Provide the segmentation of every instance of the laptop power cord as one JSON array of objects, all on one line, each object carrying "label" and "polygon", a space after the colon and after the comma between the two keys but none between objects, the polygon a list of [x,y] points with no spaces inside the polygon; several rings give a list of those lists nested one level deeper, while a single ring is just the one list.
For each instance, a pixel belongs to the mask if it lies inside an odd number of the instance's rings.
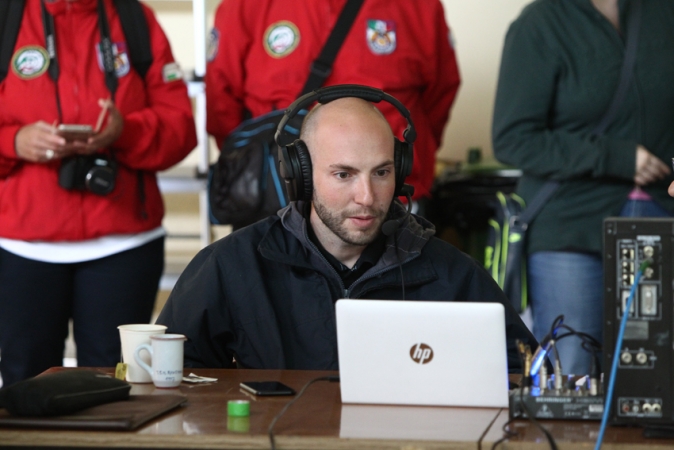
[{"label": "laptop power cord", "polygon": [[274,417],[269,426],[268,431],[268,435],[270,440],[271,450],[276,450],[276,446],[273,428],[277,422],[290,407],[293,404],[304,394],[309,386],[316,382],[322,381],[335,382],[341,381],[339,375],[332,375],[330,376],[325,376],[316,378],[309,381],[301,388],[297,395],[284,406],[278,414]]}]

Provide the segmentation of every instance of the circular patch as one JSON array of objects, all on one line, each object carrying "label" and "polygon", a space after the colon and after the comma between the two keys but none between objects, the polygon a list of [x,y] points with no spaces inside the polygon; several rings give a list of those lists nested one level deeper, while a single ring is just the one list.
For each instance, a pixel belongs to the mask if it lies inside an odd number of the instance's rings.
[{"label": "circular patch", "polygon": [[49,68],[49,56],[47,52],[43,47],[37,46],[25,46],[16,51],[12,58],[11,64],[13,72],[20,78],[25,79],[30,79],[35,78],[43,74]]},{"label": "circular patch", "polygon": [[264,41],[264,45],[265,49],[270,56],[277,58],[285,57],[293,51],[298,46],[300,39],[299,29],[292,23],[288,21],[279,21],[269,26],[265,32]]}]

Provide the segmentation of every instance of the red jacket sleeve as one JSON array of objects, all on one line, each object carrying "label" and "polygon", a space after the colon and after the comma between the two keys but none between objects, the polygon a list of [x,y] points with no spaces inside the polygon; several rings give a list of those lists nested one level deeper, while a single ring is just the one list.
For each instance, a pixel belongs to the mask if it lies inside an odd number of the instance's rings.
[{"label": "red jacket sleeve", "polygon": [[147,100],[147,107],[125,114],[123,133],[113,145],[118,161],[130,168],[152,171],[164,170],[181,161],[197,144],[196,132],[191,105],[187,93],[187,87],[182,80],[165,80],[164,68],[175,62],[167,38],[150,9],[144,6],[150,34],[153,62],[145,77],[145,93]]},{"label": "red jacket sleeve", "polygon": [[0,156],[0,179],[6,178],[16,166],[20,163],[18,159],[12,159],[3,157],[5,156]]},{"label": "red jacket sleeve", "polygon": [[435,30],[433,51],[428,60],[428,84],[422,95],[424,104],[429,118],[433,135],[439,145],[442,139],[443,131],[448,119],[450,110],[455,99],[460,83],[460,77],[455,53],[446,21],[442,4],[438,1],[436,5],[437,10],[433,15],[436,22],[433,29]]},{"label": "red jacket sleeve", "polygon": [[[0,118],[0,175],[0,179],[7,177],[14,167],[21,163],[15,152],[15,136],[20,128],[20,125],[7,124]],[[3,117],[1,112],[0,112],[0,117]]]}]

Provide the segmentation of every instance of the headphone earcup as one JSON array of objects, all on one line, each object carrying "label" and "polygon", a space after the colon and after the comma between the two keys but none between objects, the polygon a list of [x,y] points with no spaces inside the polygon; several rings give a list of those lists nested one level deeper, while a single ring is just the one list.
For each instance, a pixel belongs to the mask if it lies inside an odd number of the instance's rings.
[{"label": "headphone earcup", "polygon": [[[285,162],[286,169],[290,169],[292,173],[288,173],[292,177],[284,176],[288,190],[288,198],[292,201],[310,201],[314,191],[313,178],[311,167],[311,156],[309,156],[309,150],[303,140],[297,139],[291,144],[286,147],[286,152],[287,158]],[[281,175],[283,175],[283,166],[281,166]]]},{"label": "headphone earcup", "polygon": [[284,146],[279,145],[279,173],[285,183],[287,193],[289,201],[295,201],[297,198],[297,181],[296,183],[298,168],[296,167],[297,163],[296,150],[293,142],[291,144]]},{"label": "headphone earcup", "polygon": [[298,139],[294,142],[295,154],[297,162],[298,175],[296,178],[296,188],[297,200],[302,201],[311,201],[313,196],[313,182],[312,165],[308,147],[303,140]]},{"label": "headphone earcup", "polygon": [[395,175],[395,191],[394,195],[397,196],[403,195],[402,190],[406,177],[410,175],[413,163],[413,156],[411,144],[401,141],[396,137],[394,137],[394,153]]}]

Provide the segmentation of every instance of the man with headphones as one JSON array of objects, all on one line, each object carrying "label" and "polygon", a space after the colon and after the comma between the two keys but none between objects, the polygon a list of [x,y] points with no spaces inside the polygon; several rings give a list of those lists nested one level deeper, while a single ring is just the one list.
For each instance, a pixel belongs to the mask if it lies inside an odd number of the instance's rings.
[{"label": "man with headphones", "polygon": [[[411,188],[403,183],[412,166],[415,130],[406,108],[393,97],[377,89],[354,85],[342,85],[320,89],[300,98],[288,108],[276,134],[281,168],[292,203],[271,217],[237,231],[201,251],[184,271],[156,322],[168,326],[167,332],[186,334],[185,365],[189,367],[235,367],[270,369],[338,369],[334,303],[341,298],[396,299],[409,301],[428,300],[481,300],[501,302],[506,308],[509,366],[513,373],[521,369],[514,339],[520,339],[534,348],[537,344],[490,275],[475,261],[447,243],[433,236],[435,230],[429,222],[408,212],[396,196],[411,195]],[[372,103],[390,102],[408,122],[402,141],[395,138],[386,119]],[[306,116],[299,139],[294,142],[285,141],[285,124],[304,108],[317,101],[319,105]]]}]

